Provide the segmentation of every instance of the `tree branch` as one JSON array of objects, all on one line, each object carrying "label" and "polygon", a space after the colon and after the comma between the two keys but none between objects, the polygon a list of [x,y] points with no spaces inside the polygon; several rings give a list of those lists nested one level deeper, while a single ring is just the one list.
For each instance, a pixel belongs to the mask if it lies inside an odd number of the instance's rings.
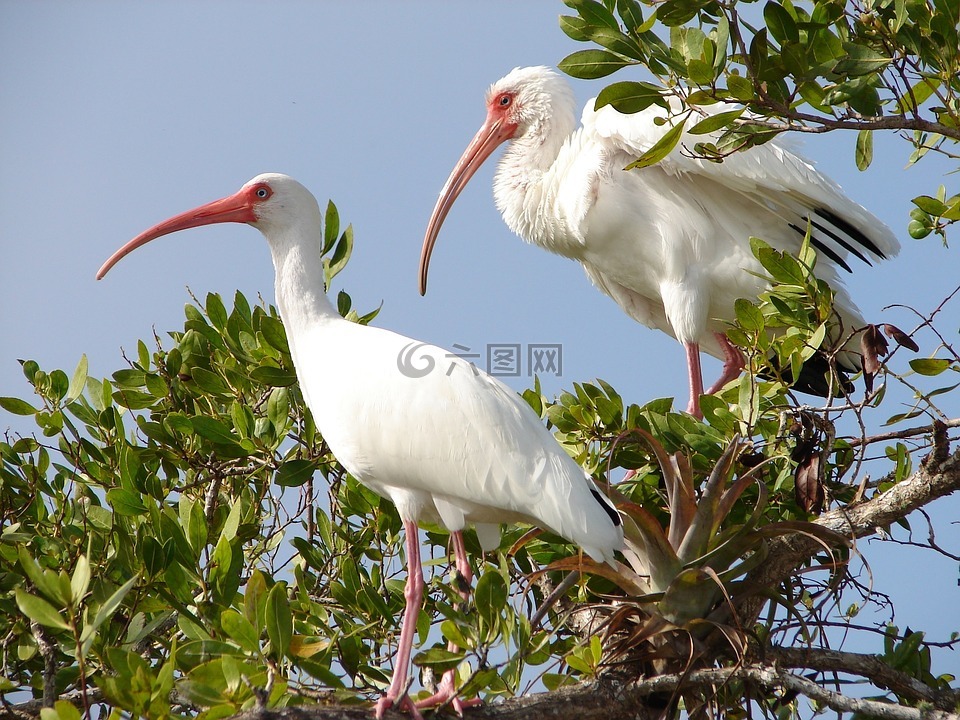
[{"label": "tree branch", "polygon": [[948,690],[938,690],[929,686],[913,677],[893,668],[875,655],[853,653],[821,648],[774,648],[765,650],[765,659],[774,661],[778,666],[815,670],[821,672],[836,672],[859,676],[870,680],[875,686],[888,689],[915,702],[927,702],[944,711],[953,711],[960,700],[960,693]]},{"label": "tree branch", "polygon": [[[935,448],[913,475],[883,492],[867,500],[823,513],[814,522],[850,538],[865,537],[939,498],[960,490],[960,450],[949,455],[949,448],[941,446]],[[760,591],[775,587],[794,574],[803,563],[823,549],[822,545],[808,536],[795,534],[774,539],[769,543],[769,560],[753,571],[746,578],[747,585]],[[756,621],[767,600],[762,594],[752,593],[740,600],[737,609],[742,624],[749,625]]]},{"label": "tree branch", "polygon": [[[584,683],[550,692],[509,699],[501,703],[488,704],[469,711],[467,717],[471,720],[525,720],[531,718],[542,720],[606,720],[611,717],[629,717],[644,720],[659,717],[663,708],[649,702],[649,697],[686,689],[706,689],[721,686],[732,681],[745,681],[771,694],[785,691],[798,693],[838,712],[853,712],[883,720],[960,720],[960,715],[938,709],[918,708],[891,703],[850,697],[824,688],[811,681],[771,664],[751,664],[737,667],[696,670],[688,674],[662,675],[626,683],[616,677],[608,676],[595,683]],[[254,709],[235,716],[232,720],[369,720],[370,707],[318,706],[310,707],[292,707],[275,710]],[[398,719],[409,717],[396,711],[388,711],[387,719]]]}]

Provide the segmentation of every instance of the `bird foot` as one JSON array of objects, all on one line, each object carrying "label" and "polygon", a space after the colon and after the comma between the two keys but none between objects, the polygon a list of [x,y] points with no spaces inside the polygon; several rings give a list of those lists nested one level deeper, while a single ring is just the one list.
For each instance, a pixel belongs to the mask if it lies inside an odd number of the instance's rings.
[{"label": "bird foot", "polygon": [[425,699],[415,703],[416,708],[425,709],[438,707],[449,702],[459,716],[463,716],[463,712],[466,708],[478,706],[483,703],[479,698],[461,699],[457,694],[454,682],[455,670],[448,670],[444,674],[436,693]]},{"label": "bird foot", "polygon": [[392,707],[401,712],[409,712],[411,716],[415,720],[424,720],[417,706],[406,693],[398,701],[397,697],[388,691],[376,702],[374,715],[377,720],[383,720],[385,715],[386,711]]}]

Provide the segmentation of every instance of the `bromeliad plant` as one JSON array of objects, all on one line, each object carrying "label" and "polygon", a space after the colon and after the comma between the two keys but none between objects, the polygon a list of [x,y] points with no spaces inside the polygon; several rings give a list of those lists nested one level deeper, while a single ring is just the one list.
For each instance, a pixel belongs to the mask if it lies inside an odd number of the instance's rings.
[{"label": "bromeliad plant", "polygon": [[[616,468],[628,469],[625,480],[609,491],[624,515],[627,549],[617,569],[578,558],[558,560],[551,569],[582,569],[615,585],[613,609],[609,609],[607,661],[635,660],[651,652],[661,660],[670,654],[675,672],[688,666],[706,640],[719,635],[739,653],[745,638],[735,610],[749,593],[763,592],[775,598],[776,588],[755,588],[743,578],[765,561],[770,539],[799,532],[817,539],[825,550],[821,567],[831,574],[826,587],[836,586],[849,558],[850,540],[808,520],[823,507],[828,486],[834,499],[851,500],[852,488],[838,481],[851,465],[850,445],[835,439],[830,398],[822,412],[799,408],[790,398],[790,380],[809,359],[822,356],[826,382],[834,388],[841,406],[851,401],[853,387],[836,367],[835,355],[860,328],[839,328],[832,309],[833,291],[813,274],[817,256],[807,242],[795,258],[754,239],[753,249],[772,286],[755,302],[737,301],[737,321],[727,333],[745,352],[748,371],[718,395],[702,397],[705,423],[672,411],[669,399],[625,407],[619,395],[605,382],[579,384],[546,409],[535,391],[527,398],[550,419],[578,461],[600,478]],[[905,346],[913,342],[890,325]]]}]

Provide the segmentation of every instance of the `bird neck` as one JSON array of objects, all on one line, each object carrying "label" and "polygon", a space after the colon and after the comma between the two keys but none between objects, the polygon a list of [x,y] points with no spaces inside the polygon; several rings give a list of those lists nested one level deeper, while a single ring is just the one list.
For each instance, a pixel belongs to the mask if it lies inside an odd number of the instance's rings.
[{"label": "bird neck", "polygon": [[580,247],[558,202],[560,184],[574,147],[579,142],[580,132],[575,132],[575,118],[572,108],[564,112],[555,112],[523,135],[511,141],[498,166],[494,181],[494,194],[497,206],[509,228],[526,241],[568,257],[576,257]]},{"label": "bird neck", "polygon": [[324,269],[319,250],[319,227],[315,233],[304,233],[300,237],[317,238],[316,242],[308,242],[296,237],[270,237],[270,246],[275,269],[275,288],[277,304],[289,337],[327,323],[343,320],[326,295]]}]

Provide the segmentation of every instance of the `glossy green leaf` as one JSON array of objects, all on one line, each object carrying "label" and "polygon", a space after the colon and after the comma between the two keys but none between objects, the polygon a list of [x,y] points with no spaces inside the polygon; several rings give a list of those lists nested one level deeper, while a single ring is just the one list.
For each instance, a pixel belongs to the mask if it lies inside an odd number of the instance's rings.
[{"label": "glossy green leaf", "polygon": [[597,96],[594,107],[598,110],[604,106],[610,104],[619,112],[627,114],[639,112],[654,104],[666,107],[667,103],[664,97],[662,89],[649,83],[625,81],[614,83],[605,87]]},{"label": "glossy green leaf", "polygon": [[276,387],[287,387],[297,383],[297,377],[294,372],[267,365],[263,365],[252,370],[250,374],[251,379],[269,386]]},{"label": "glossy green leaf", "polygon": [[432,648],[418,653],[412,658],[415,665],[422,667],[431,667],[438,673],[454,668],[465,658],[465,653],[450,651],[444,648]]},{"label": "glossy green leaf", "polygon": [[856,153],[855,155],[857,168],[861,171],[866,170],[872,162],[873,158],[873,132],[869,130],[861,130],[858,134],[856,146]]},{"label": "glossy green leaf", "polygon": [[64,401],[66,403],[74,402],[82,393],[85,387],[88,376],[88,362],[87,357],[84,353],[80,359],[71,379]]},{"label": "glossy green leaf", "polygon": [[106,494],[106,498],[117,514],[127,516],[135,516],[145,514],[147,509],[140,495],[133,491],[125,488],[115,488],[110,490]]},{"label": "glossy green leaf", "polygon": [[884,55],[868,47],[847,42],[842,45],[847,54],[833,69],[835,73],[855,77],[869,74],[878,71],[891,62],[891,58]]},{"label": "glossy green leaf", "polygon": [[140,577],[136,575],[130,578],[119,587],[101,604],[96,613],[92,622],[92,627],[96,629],[113,616],[119,608],[123,600],[136,584]]},{"label": "glossy green leaf", "polygon": [[474,594],[474,600],[477,611],[482,619],[490,626],[494,626],[499,615],[506,603],[507,593],[506,585],[501,575],[496,570],[488,570],[478,580]]},{"label": "glossy green leaf", "polygon": [[237,444],[239,440],[225,424],[219,420],[211,417],[198,415],[189,419],[196,434],[200,436],[216,443],[227,444]]},{"label": "glossy green leaf", "polygon": [[799,41],[799,31],[795,20],[785,7],[774,0],[771,0],[765,4],[763,12],[764,20],[771,36],[780,43],[795,42]]},{"label": "glossy green leaf", "polygon": [[714,132],[730,124],[740,117],[744,113],[744,108],[709,115],[689,128],[688,132],[691,134],[704,134]]},{"label": "glossy green leaf", "polygon": [[70,626],[63,617],[50,603],[43,599],[31,594],[20,588],[15,588],[16,603],[22,613],[30,619],[44,626],[65,630],[69,630]]},{"label": "glossy green leaf", "polygon": [[672,152],[677,145],[684,129],[682,122],[678,122],[669,128],[659,140],[648,150],[635,161],[626,167],[627,170],[641,169],[655,164],[659,162]]},{"label": "glossy green leaf", "polygon": [[228,637],[236,642],[245,650],[252,653],[259,652],[259,634],[248,619],[232,608],[228,608],[221,613],[220,620],[221,626]]},{"label": "glossy green leaf", "polygon": [[37,410],[27,402],[18,398],[10,397],[0,397],[0,407],[7,411],[16,415],[26,416],[35,414]]},{"label": "glossy green leaf", "polygon": [[584,50],[573,53],[562,60],[558,65],[559,69],[575,78],[586,79],[595,79],[604,77],[633,63],[620,56],[605,50]]},{"label": "glossy green leaf", "polygon": [[78,556],[71,578],[72,601],[74,606],[79,606],[79,604],[89,590],[91,578],[91,567],[86,555],[82,554]]},{"label": "glossy green leaf", "polygon": [[270,639],[272,650],[277,656],[283,656],[288,652],[293,629],[292,615],[286,593],[285,584],[278,583],[268,592],[265,609],[265,620],[268,638]]},{"label": "glossy green leaf", "polygon": [[948,359],[936,358],[914,358],[909,361],[910,367],[919,374],[927,376],[935,376],[940,374],[952,366],[952,361]]},{"label": "glossy green leaf", "polygon": [[275,482],[279,485],[285,487],[299,487],[309,480],[312,476],[316,469],[316,463],[309,460],[301,459],[299,460],[291,460],[282,464],[275,475]]},{"label": "glossy green leaf", "polygon": [[265,339],[271,346],[285,354],[289,354],[289,347],[285,329],[280,320],[269,316],[263,316],[260,320],[260,330],[263,334]]}]

